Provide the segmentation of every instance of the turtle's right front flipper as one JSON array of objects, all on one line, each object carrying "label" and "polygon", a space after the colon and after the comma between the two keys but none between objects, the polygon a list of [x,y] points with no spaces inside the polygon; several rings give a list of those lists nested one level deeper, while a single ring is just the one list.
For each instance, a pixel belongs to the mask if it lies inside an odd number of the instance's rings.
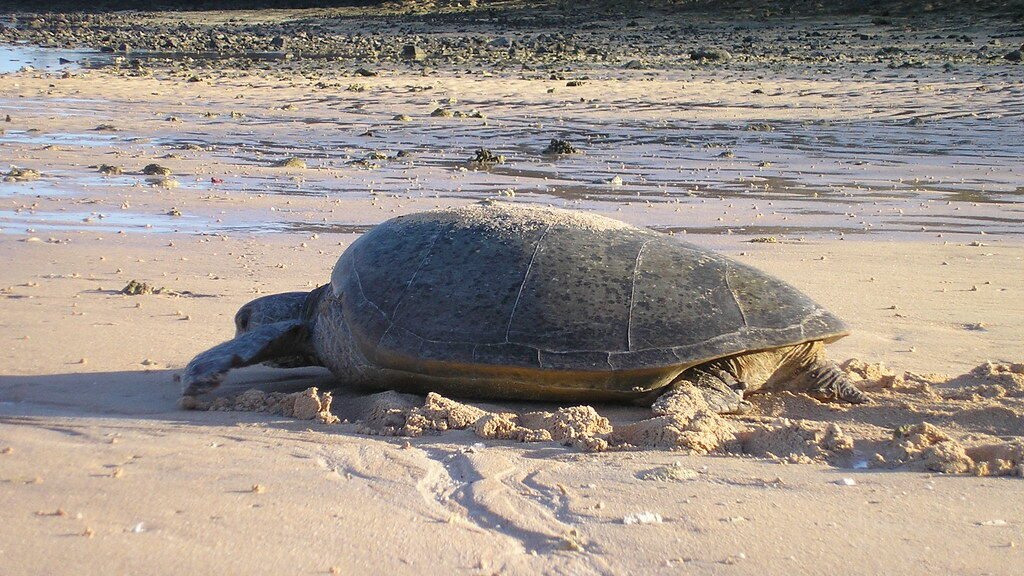
[{"label": "turtle's right front flipper", "polygon": [[257,327],[230,340],[201,353],[190,361],[181,377],[183,388],[183,396],[197,396],[208,392],[217,387],[231,369],[257,364],[278,357],[287,356],[304,349],[309,330],[304,323],[297,321],[282,321]]}]

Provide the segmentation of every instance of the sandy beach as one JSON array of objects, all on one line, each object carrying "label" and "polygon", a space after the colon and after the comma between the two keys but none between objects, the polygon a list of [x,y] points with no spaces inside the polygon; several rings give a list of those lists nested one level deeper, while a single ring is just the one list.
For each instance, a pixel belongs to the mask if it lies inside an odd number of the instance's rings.
[{"label": "sandy beach", "polygon": [[[1024,203],[1024,88],[1019,61],[1003,57],[1024,40],[1021,22],[984,15],[955,20],[868,15],[789,17],[741,25],[702,15],[628,26],[655,34],[657,25],[726,30],[760,51],[728,43],[729,60],[689,57],[706,36],[674,52],[653,41],[649,50],[621,37],[599,59],[587,42],[622,32],[602,19],[551,54],[516,35],[519,54],[459,45],[445,25],[493,39],[502,14],[472,26],[449,5],[451,21],[408,16],[407,31],[371,13],[387,44],[362,59],[339,50],[357,19],[349,13],[266,11],[245,14],[282,28],[245,40],[247,49],[316,48],[288,27],[315,15],[337,34],[331,57],[295,55],[270,61],[130,59],[83,65],[104,54],[88,34],[81,45],[44,48],[77,51],[65,64],[12,43],[0,85],[0,335],[0,574],[177,574],[663,574],[1016,574],[1024,557]],[[852,332],[827,350],[874,400],[863,406],[824,404],[790,391],[751,396],[752,412],[703,422],[722,442],[701,445],[687,430],[638,434],[651,411],[639,406],[503,402],[352,390],[323,369],[254,367],[233,371],[207,410],[180,410],[177,376],[194,355],[233,336],[235,310],[256,296],[314,288],[328,281],[337,258],[359,235],[393,216],[486,200],[574,209],[621,220],[715,250],[792,284],[848,323]],[[231,26],[231,12],[145,14],[133,26]],[[511,417],[535,435],[508,440],[482,423]],[[424,63],[402,61],[407,32],[429,49]],[[568,140],[581,153],[554,157],[542,152],[552,139]],[[40,42],[40,31],[64,28],[18,24],[18,40]],[[504,157],[499,164],[472,163],[480,148]],[[155,289],[135,296],[121,292],[133,280]],[[807,44],[821,31],[847,43]],[[542,12],[537,21],[557,29],[560,19]],[[320,408],[299,415],[298,397]],[[113,41],[137,33],[113,26]],[[957,27],[975,43],[950,39]]]}]

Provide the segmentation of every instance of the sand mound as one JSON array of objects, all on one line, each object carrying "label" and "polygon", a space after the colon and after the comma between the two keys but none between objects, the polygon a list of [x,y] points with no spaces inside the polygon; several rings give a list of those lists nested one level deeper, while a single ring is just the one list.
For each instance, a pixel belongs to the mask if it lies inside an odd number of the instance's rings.
[{"label": "sand mound", "polygon": [[911,467],[946,473],[973,474],[981,476],[996,475],[1024,476],[1024,442],[1017,440],[1009,442],[1000,441],[967,447],[939,428],[927,422],[899,428],[894,432],[894,439],[876,457],[872,465],[876,467]]},{"label": "sand mound", "polygon": [[750,427],[740,435],[743,453],[756,456],[796,463],[831,462],[838,456],[848,456],[852,454],[854,443],[836,424],[824,424],[800,420],[783,419],[770,424],[760,424]]},{"label": "sand mound", "polygon": [[[482,438],[531,442],[554,441],[586,451],[596,451],[647,448],[681,449],[706,454],[727,446],[736,449],[734,429],[728,420],[710,411],[700,392],[674,395],[670,403],[660,403],[656,410],[657,417],[615,428],[591,406],[562,407],[553,412],[535,411],[521,413],[489,411],[433,393],[428,394],[420,405],[418,396],[388,391],[370,395],[368,409],[358,423],[357,432],[372,435],[417,437],[452,430],[469,429]],[[268,393],[252,390],[233,397],[220,398],[194,408],[210,410],[263,412],[305,419],[318,419],[327,423],[336,423],[339,419],[329,412],[332,399],[330,393],[321,394],[313,387],[303,392],[290,394]]]},{"label": "sand mound", "polygon": [[429,432],[440,432],[448,430],[471,429],[482,438],[514,440],[524,442],[557,441],[589,451],[607,450],[608,444],[602,437],[613,430],[607,419],[600,416],[591,406],[579,406],[559,409],[555,412],[529,412],[521,415],[509,412],[491,412],[432,393],[428,394],[422,406],[413,405],[409,399],[413,397],[392,392],[383,392],[373,396],[372,411],[360,426],[359,431],[368,434],[409,436],[416,437]]},{"label": "sand mound", "polygon": [[571,445],[587,451],[605,451],[609,446],[606,436],[612,432],[612,426],[606,418],[600,416],[592,406],[576,406],[567,408],[560,408],[555,413],[545,412],[531,412],[521,415],[519,419],[523,426],[542,434],[546,432],[555,440],[567,445]]},{"label": "sand mound", "polygon": [[215,411],[233,411],[260,412],[305,420],[318,420],[327,424],[335,424],[340,420],[330,411],[333,398],[330,392],[320,393],[315,386],[301,392],[289,393],[269,393],[251,389],[237,396],[217,398],[205,403],[192,398],[187,407],[193,409]]},{"label": "sand mound", "polygon": [[[480,438],[526,442],[557,442],[586,451],[665,449],[697,453],[743,454],[788,463],[826,463],[839,466],[851,464],[855,452],[875,467],[917,469],[947,473],[1024,476],[1024,441],[1020,431],[1024,416],[1024,364],[983,364],[960,376],[898,374],[880,364],[851,359],[841,365],[850,378],[872,393],[873,403],[856,407],[820,403],[798,393],[779,393],[750,396],[754,411],[742,417],[722,416],[712,410],[699,390],[684,388],[658,399],[651,407],[652,419],[629,419],[614,426],[592,406],[561,407],[551,411],[516,412],[472,405],[431,393],[425,397],[391,391],[364,396],[352,417],[359,434],[417,437],[454,430],[470,430]],[[196,408],[212,410],[253,411],[331,423],[339,421],[330,411],[332,396],[313,388],[293,394],[271,393],[251,390],[234,397],[217,399]],[[672,476],[672,470],[651,471],[651,478]]]},{"label": "sand mound", "polygon": [[682,449],[698,453],[709,453],[725,447],[734,448],[735,430],[728,420],[711,410],[702,394],[697,389],[682,389],[675,393],[659,398],[651,408],[656,417],[620,427],[615,434],[615,445],[622,447]]},{"label": "sand mound", "polygon": [[699,473],[695,470],[682,466],[680,462],[676,462],[671,465],[658,467],[640,472],[636,475],[641,480],[661,482],[680,482],[694,480],[699,477]]},{"label": "sand mound", "polygon": [[870,363],[854,358],[841,363],[840,367],[852,381],[860,387],[869,388],[879,387],[890,388],[902,383],[902,378],[893,371],[885,367],[883,363]]},{"label": "sand mound", "polygon": [[978,366],[966,374],[948,380],[946,384],[950,389],[941,393],[944,398],[962,400],[977,400],[983,398],[1018,397],[1024,397],[1024,363],[1004,364],[986,363]]}]

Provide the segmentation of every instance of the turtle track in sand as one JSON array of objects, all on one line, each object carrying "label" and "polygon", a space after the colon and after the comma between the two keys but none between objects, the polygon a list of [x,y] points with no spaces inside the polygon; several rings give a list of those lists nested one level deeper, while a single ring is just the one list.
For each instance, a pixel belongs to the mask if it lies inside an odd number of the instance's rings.
[{"label": "turtle track in sand", "polygon": [[205,410],[261,412],[329,424],[346,423],[345,432],[387,436],[422,437],[454,430],[471,430],[478,438],[524,442],[556,442],[585,451],[609,451],[665,449],[701,454],[710,453],[763,458],[782,463],[825,463],[839,467],[903,469],[979,475],[1024,476],[1024,364],[984,364],[956,377],[908,372],[897,374],[880,365],[852,359],[841,366],[851,379],[870,391],[873,403],[863,406],[821,404],[801,394],[786,392],[750,396],[755,409],[745,416],[720,416],[710,411],[698,395],[679,396],[673,405],[661,408],[652,418],[608,419],[591,406],[570,406],[546,410],[516,411],[461,402],[432,393],[424,397],[388,391],[366,396],[355,418],[343,422],[332,410],[332,394],[312,388],[295,393],[265,392],[254,389],[235,396],[221,397],[197,407]]}]

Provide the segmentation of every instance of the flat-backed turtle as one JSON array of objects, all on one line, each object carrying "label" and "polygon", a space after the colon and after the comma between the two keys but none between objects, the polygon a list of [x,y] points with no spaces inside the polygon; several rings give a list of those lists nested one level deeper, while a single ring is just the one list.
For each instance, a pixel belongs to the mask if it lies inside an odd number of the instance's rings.
[{"label": "flat-backed turtle", "polygon": [[824,354],[823,345],[847,335],[847,328],[839,319],[784,282],[714,252],[608,218],[572,211],[494,203],[418,213],[387,220],[359,238],[340,256],[329,283],[314,290],[266,296],[245,304],[236,315],[236,337],[196,356],[183,371],[184,404],[217,386],[230,369],[262,362],[283,366],[323,365],[345,384],[423,393],[429,391],[468,397],[593,401],[651,401],[692,385],[721,413],[744,411],[744,392],[784,389],[805,391],[819,399],[860,403],[867,399]]}]

